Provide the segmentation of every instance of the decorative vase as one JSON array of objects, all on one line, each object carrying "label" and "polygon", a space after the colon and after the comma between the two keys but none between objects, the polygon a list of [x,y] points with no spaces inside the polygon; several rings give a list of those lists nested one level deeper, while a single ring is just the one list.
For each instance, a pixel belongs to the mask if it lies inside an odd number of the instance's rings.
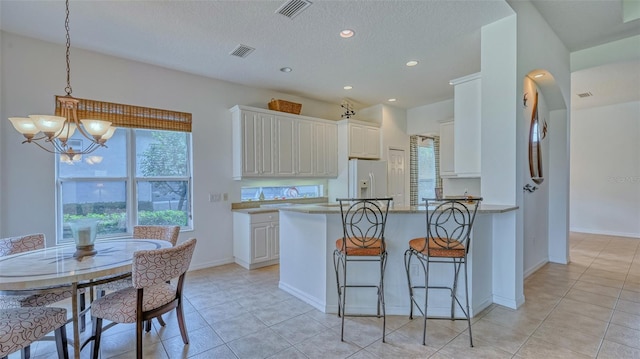
[{"label": "decorative vase", "polygon": [[76,246],[76,251],[73,256],[81,260],[82,257],[95,255],[98,251],[94,249],[94,245],[97,233],[97,226],[100,220],[91,218],[87,218],[81,219],[69,223]]}]

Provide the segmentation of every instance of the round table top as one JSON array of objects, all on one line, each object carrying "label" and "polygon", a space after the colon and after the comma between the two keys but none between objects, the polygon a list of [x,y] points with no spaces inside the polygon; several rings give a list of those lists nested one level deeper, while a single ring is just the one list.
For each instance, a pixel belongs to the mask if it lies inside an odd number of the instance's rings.
[{"label": "round table top", "polygon": [[69,285],[102,277],[130,272],[134,251],[148,250],[171,247],[171,243],[163,240],[141,239],[112,239],[110,240],[99,240],[95,242],[96,256],[83,257],[80,261],[73,256],[76,250],[74,244],[56,246],[0,257],[0,291],[37,289],[52,286]]}]

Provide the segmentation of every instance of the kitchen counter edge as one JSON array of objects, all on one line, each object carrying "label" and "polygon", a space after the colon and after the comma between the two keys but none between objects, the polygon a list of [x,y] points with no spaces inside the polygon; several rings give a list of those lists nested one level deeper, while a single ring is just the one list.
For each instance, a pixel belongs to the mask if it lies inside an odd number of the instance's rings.
[{"label": "kitchen counter edge", "polygon": [[[290,212],[294,212],[312,214],[339,214],[340,210],[338,205],[327,204],[329,205],[297,205],[277,208],[277,210]],[[478,214],[504,213],[516,210],[520,207],[512,205],[503,205],[481,204],[478,209]],[[425,206],[405,206],[401,207],[397,206],[389,209],[389,213],[396,213],[400,214],[405,213],[425,213]]]}]

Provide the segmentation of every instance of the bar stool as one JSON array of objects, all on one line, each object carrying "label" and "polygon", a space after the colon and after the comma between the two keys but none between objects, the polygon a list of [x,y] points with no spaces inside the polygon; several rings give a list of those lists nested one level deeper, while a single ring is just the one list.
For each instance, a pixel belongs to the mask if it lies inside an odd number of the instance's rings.
[{"label": "bar stool", "polygon": [[[423,345],[426,345],[426,327],[427,319],[437,319],[466,320],[468,324],[468,331],[470,339],[470,346],[473,347],[470,317],[468,288],[467,256],[470,248],[471,232],[478,206],[483,199],[466,197],[462,198],[430,199],[424,198],[426,206],[426,220],[427,232],[426,237],[415,238],[409,241],[409,249],[405,250],[404,258],[410,297],[410,319],[413,319],[414,304],[423,316]],[[451,317],[429,317],[427,310],[429,289],[445,289],[451,292]],[[445,263],[452,264],[454,268],[454,274],[452,286],[429,286],[429,267],[431,263]],[[417,259],[424,272],[424,285],[413,285],[410,274],[411,262],[413,258]],[[457,293],[460,270],[464,265],[465,293],[465,307],[460,301]],[[424,306],[422,310],[414,295],[415,289],[425,289]],[[455,317],[455,303],[461,310],[465,317]]]},{"label": "bar stool", "polygon": [[[386,265],[387,254],[384,235],[386,220],[391,198],[367,199],[338,199],[340,205],[343,229],[343,237],[337,240],[333,258],[336,276],[338,299],[338,316],[342,318],[341,329],[341,341],[344,341],[344,320],[346,316],[353,317],[383,317],[383,343],[385,339],[386,320],[384,298],[384,273]],[[347,288],[377,288],[377,314],[347,314],[345,309]],[[379,262],[379,282],[375,284],[347,284],[347,263]]]}]

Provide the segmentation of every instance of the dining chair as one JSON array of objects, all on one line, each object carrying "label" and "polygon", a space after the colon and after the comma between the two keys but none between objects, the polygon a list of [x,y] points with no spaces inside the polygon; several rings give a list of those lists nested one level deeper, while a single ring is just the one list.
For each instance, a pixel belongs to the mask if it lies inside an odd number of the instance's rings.
[{"label": "dining chair", "polygon": [[[384,297],[384,273],[386,265],[387,253],[384,234],[389,206],[392,198],[368,199],[338,199],[340,206],[342,222],[342,237],[336,240],[336,246],[333,257],[336,276],[338,299],[338,314],[341,318],[341,341],[344,341],[344,331],[345,317],[383,317],[383,326],[382,341],[385,342],[386,320],[386,315]],[[347,297],[347,288],[375,288],[377,292],[377,309],[376,314],[346,313]],[[360,283],[356,277],[348,278],[347,271],[349,263],[364,263],[367,262],[378,262],[379,278],[378,283],[372,284]],[[349,278],[352,283],[346,283]]]},{"label": "dining chair", "polygon": [[[138,251],[134,253],[131,278],[132,286],[115,292],[109,293],[93,302],[91,307],[93,335],[92,350],[92,358],[97,359],[99,355],[100,340],[103,331],[119,323],[136,323],[136,355],[137,359],[142,359],[142,333],[145,322],[175,309],[182,338],[184,344],[188,344],[189,340],[184,318],[182,303],[182,297],[184,281],[197,241],[194,237],[174,247],[152,250]],[[102,323],[104,319],[112,322],[103,328]],[[179,278],[175,285],[169,281],[175,278]]]},{"label": "dining chair", "polygon": [[[23,295],[0,295],[0,308],[36,307],[47,306],[53,304],[71,297],[75,294],[72,289],[65,287],[58,290],[50,288],[42,288],[47,290],[42,293]],[[43,248],[45,247],[45,239],[44,234],[39,233],[0,239],[0,256],[5,256]],[[85,289],[78,290],[81,315],[81,331],[85,329],[84,322],[85,316],[82,312],[86,309],[85,298]]]},{"label": "dining chair", "polygon": [[28,349],[33,342],[44,338],[49,333],[54,331],[58,357],[68,359],[68,353],[66,331],[67,314],[65,308],[45,307],[38,307],[34,308],[18,308],[0,309],[0,358],[7,359],[8,355],[22,349],[22,359],[30,359],[30,350]]},{"label": "dining chair", "polygon": [[[471,233],[477,210],[482,198],[476,197],[458,198],[432,199],[424,198],[426,217],[426,236],[409,240],[409,249],[405,250],[404,258],[409,290],[410,304],[410,319],[413,319],[413,312],[414,306],[420,311],[423,317],[423,339],[422,344],[426,346],[426,331],[427,319],[467,320],[470,346],[473,347],[469,304],[467,258],[471,243]],[[450,316],[440,317],[428,316],[428,301],[430,289],[448,290],[451,299]],[[451,264],[453,268],[453,280],[451,286],[429,286],[430,265],[435,263],[442,264]],[[413,285],[411,276],[412,258],[417,259],[423,270],[424,280],[424,285]],[[463,266],[465,306],[463,306],[458,296],[458,282],[460,278],[460,271]],[[424,289],[424,303],[422,309],[415,296],[417,289]],[[462,313],[463,317],[456,317],[456,303]]]},{"label": "dining chair", "polygon": [[[133,227],[133,239],[151,239],[164,240],[170,242],[174,247],[178,241],[180,230],[180,226],[148,225],[137,225]],[[124,278],[122,279],[109,282],[96,286],[96,292],[99,297],[104,296],[107,291],[117,291],[131,286],[131,278]],[[151,320],[149,320],[144,328],[148,333],[151,329]],[[157,320],[163,327],[165,324],[161,316],[158,316]]]}]

